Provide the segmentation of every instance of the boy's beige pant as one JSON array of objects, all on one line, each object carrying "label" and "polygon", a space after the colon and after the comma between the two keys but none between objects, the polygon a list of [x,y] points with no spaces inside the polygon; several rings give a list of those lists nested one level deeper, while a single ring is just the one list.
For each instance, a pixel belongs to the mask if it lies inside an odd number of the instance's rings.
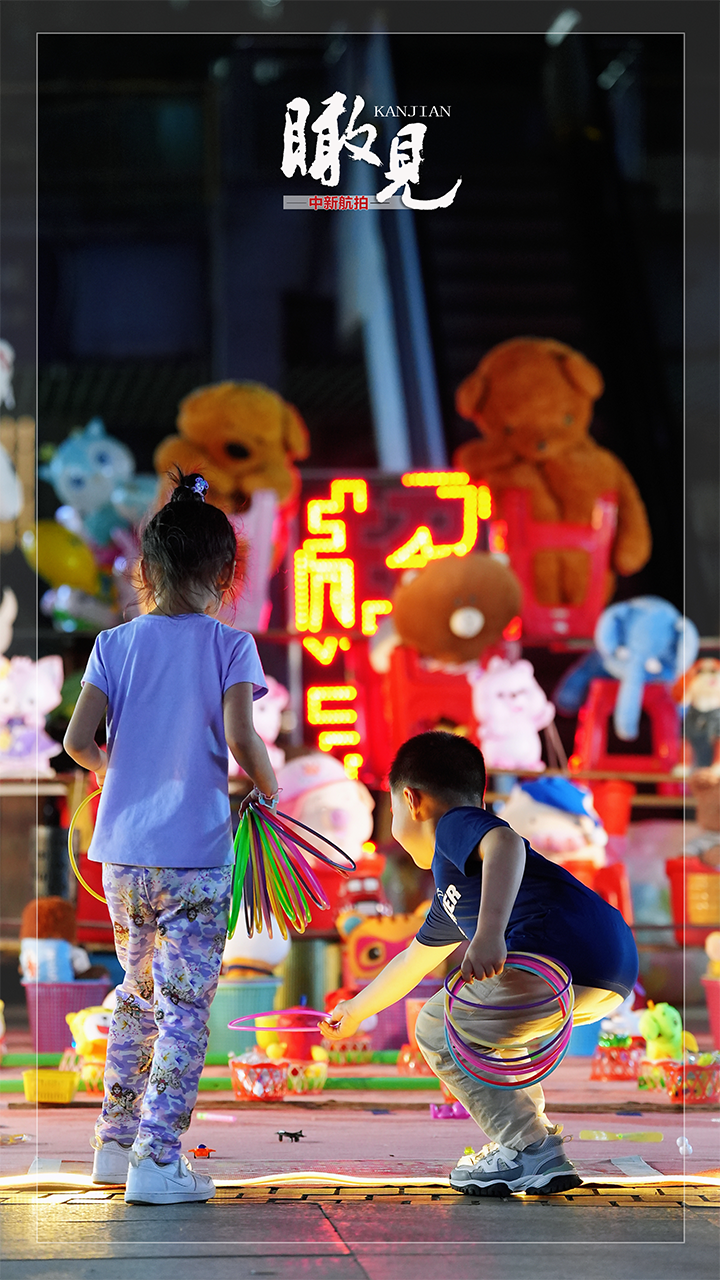
[{"label": "boy's beige pant", "polygon": [[[547,1126],[544,1117],[545,1100],[541,1084],[522,1089],[498,1088],[483,1084],[460,1070],[452,1059],[446,1043],[444,1017],[445,993],[442,989],[423,1006],[416,1024],[417,1042],[429,1066],[464,1106],[489,1139],[516,1150],[521,1150],[546,1136]],[[474,1005],[486,1005],[490,1008],[469,1007],[456,1001],[453,1010],[453,1019],[463,1040],[474,1046],[498,1049],[498,1056],[517,1056],[518,1049],[537,1047],[532,1044],[560,1028],[561,1016],[557,1000],[552,1000],[536,1009],[518,1010],[512,1007],[545,999],[550,993],[547,984],[534,975],[518,969],[505,968],[499,976],[465,985],[459,994]],[[580,1025],[595,1022],[605,1017],[623,1001],[618,993],[602,989],[574,985],[574,1023]]]}]

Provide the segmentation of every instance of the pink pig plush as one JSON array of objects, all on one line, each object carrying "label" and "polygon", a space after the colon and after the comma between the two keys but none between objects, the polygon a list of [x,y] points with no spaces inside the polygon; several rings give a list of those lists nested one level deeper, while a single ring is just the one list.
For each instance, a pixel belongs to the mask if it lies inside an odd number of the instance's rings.
[{"label": "pink pig plush", "polygon": [[545,767],[541,759],[541,745],[538,730],[552,723],[555,711],[535,679],[532,664],[524,659],[513,662],[494,656],[484,670],[478,666],[468,671],[467,677],[472,686],[473,711],[479,727],[478,736],[488,769],[508,772],[527,769],[542,771]]}]

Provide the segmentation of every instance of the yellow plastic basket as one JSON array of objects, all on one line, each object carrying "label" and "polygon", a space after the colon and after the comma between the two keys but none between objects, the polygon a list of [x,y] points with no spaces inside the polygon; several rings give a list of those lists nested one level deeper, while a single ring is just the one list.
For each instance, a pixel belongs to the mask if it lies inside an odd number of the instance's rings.
[{"label": "yellow plastic basket", "polygon": [[76,1071],[60,1071],[56,1069],[32,1069],[22,1072],[24,1094],[28,1102],[67,1104],[71,1103],[77,1090],[80,1079],[80,1073]]}]

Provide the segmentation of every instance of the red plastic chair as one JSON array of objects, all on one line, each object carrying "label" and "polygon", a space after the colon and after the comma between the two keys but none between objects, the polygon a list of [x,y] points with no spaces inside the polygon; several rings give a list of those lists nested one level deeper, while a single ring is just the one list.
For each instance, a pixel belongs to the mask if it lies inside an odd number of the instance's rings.
[{"label": "red plastic chair", "polygon": [[[617,681],[598,677],[591,682],[586,704],[580,709],[571,766],[576,769],[589,771],[667,773],[678,763],[680,751],[680,737],[677,707],[667,686],[661,683],[647,684],[644,689],[642,706],[651,723],[652,755],[631,753],[611,754],[607,751],[609,722],[612,716],[619,686]],[[667,786],[674,792],[677,784],[660,784],[662,788]]]},{"label": "red plastic chair", "polygon": [[[611,548],[617,521],[617,505],[614,494],[605,495],[596,501],[591,525],[534,521],[531,514],[529,492],[509,489],[503,493],[503,508],[506,519],[492,521],[490,533],[490,550],[507,551],[513,571],[520,581],[523,591],[522,618],[525,644],[545,643],[571,638],[592,638],[598,618],[604,607]],[[546,550],[582,550],[588,553],[590,564],[589,581],[585,599],[578,605],[547,606],[537,603],[534,591],[533,559],[537,551]]]},{"label": "red plastic chair", "polygon": [[392,754],[411,736],[435,727],[442,721],[467,727],[467,736],[476,737],[477,727],[472,708],[472,689],[464,673],[456,675],[445,672],[428,671],[422,665],[415,651],[400,644],[393,650],[390,673],[385,677],[386,711],[391,740]]}]

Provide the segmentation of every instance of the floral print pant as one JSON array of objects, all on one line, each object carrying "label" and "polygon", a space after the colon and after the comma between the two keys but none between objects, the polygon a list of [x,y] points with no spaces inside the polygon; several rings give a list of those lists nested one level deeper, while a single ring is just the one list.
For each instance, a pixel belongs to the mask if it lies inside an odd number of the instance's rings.
[{"label": "floral print pant", "polygon": [[104,863],[103,886],[113,924],[117,955],[127,975],[117,991],[117,1000],[109,1032],[103,1106],[95,1131],[94,1146],[111,1139],[133,1147],[139,1157],[149,1156],[162,1163],[179,1158],[181,1136],[189,1127],[207,1047],[209,1009],[217,987],[226,935],[233,867],[205,868],[152,868]]}]

